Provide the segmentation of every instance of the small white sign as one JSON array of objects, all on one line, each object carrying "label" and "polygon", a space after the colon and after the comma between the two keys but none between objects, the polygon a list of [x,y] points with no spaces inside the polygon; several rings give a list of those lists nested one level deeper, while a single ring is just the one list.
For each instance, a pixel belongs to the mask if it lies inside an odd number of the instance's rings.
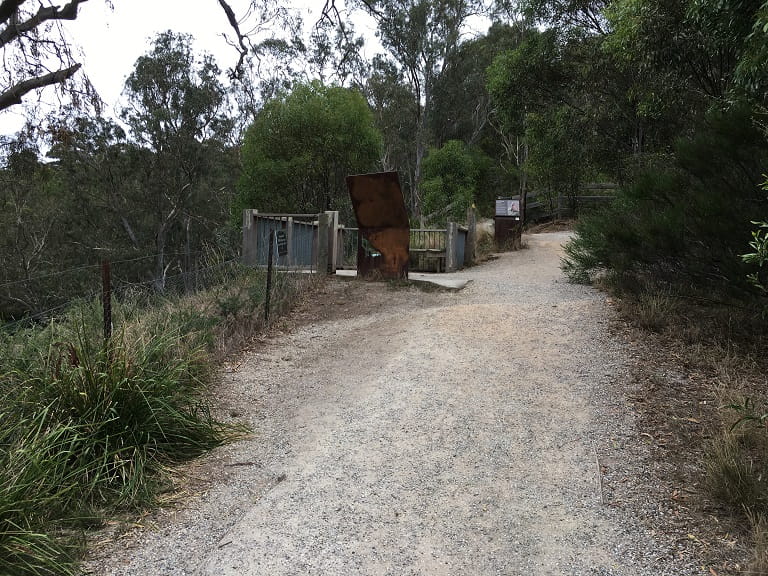
[{"label": "small white sign", "polygon": [[520,210],[520,201],[517,199],[496,199],[496,216],[519,216]]}]

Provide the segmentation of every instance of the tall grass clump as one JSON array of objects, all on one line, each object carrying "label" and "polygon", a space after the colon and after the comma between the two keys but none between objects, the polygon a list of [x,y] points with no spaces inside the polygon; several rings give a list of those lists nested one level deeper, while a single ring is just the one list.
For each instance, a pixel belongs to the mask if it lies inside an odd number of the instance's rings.
[{"label": "tall grass clump", "polygon": [[47,427],[66,427],[70,468],[79,472],[76,478],[80,503],[98,508],[105,505],[138,506],[151,502],[156,483],[162,479],[164,466],[199,455],[226,440],[226,428],[212,418],[203,394],[210,369],[204,349],[186,341],[189,337],[167,326],[156,332],[146,331],[129,339],[120,331],[106,344],[102,342],[91,320],[84,315],[64,326],[50,326],[46,331],[49,338],[36,337],[34,354],[19,359],[2,377],[1,385],[7,395],[15,394],[14,409],[23,418],[34,419],[45,412]]},{"label": "tall grass clump", "polygon": [[[218,361],[267,327],[264,319],[265,273],[230,265],[213,268],[221,277],[213,278],[204,292],[160,298],[146,294],[122,294],[113,300],[114,335],[105,343],[99,302],[74,303],[67,314],[43,326],[31,325],[0,333],[0,575],[39,576],[76,574],[83,549],[84,531],[99,525],[103,518],[144,510],[157,502],[158,494],[169,488],[173,464],[194,458],[246,432],[244,426],[225,424],[213,418],[208,389]],[[314,279],[304,274],[276,274],[272,296],[271,318],[287,312]]]},{"label": "tall grass clump", "polygon": [[32,417],[27,417],[14,410],[13,401],[6,396],[4,405],[12,407],[0,414],[0,538],[0,574],[14,574],[20,576],[65,575],[76,574],[76,560],[80,550],[78,539],[67,536],[65,524],[62,519],[68,515],[66,508],[77,499],[75,474],[69,463],[71,429],[67,427],[48,423],[48,413],[44,408]]},{"label": "tall grass clump", "polygon": [[118,332],[106,345],[101,339],[88,306],[75,315],[42,329],[29,329],[5,338],[2,344],[3,371],[0,375],[0,392],[4,408],[0,424],[0,574],[73,574],[81,529],[99,521],[101,516],[148,507],[167,483],[167,466],[199,455],[225,441],[235,430],[214,420],[204,394],[211,369],[205,350],[194,342],[194,337],[167,326],[127,337],[129,330]]}]

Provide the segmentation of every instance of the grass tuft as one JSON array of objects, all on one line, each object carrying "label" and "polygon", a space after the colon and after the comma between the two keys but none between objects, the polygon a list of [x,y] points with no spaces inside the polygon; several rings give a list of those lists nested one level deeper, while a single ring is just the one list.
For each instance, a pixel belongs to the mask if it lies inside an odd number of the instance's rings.
[{"label": "grass tuft", "polygon": [[737,510],[768,511],[768,457],[768,437],[754,430],[732,431],[726,430],[711,441],[706,460],[707,483],[710,493],[718,500]]},{"label": "grass tuft", "polygon": [[[226,281],[201,294],[164,300],[148,306],[146,297],[113,302],[114,323],[120,328],[107,344],[103,343],[98,302],[84,302],[74,306],[66,316],[44,327],[31,327],[0,335],[0,507],[0,574],[43,576],[77,574],[84,541],[83,532],[115,514],[142,510],[157,503],[158,494],[171,486],[170,473],[172,465],[196,457],[246,432],[245,427],[223,424],[212,417],[208,389],[217,362],[264,327],[264,274],[240,269]],[[274,285],[272,315],[285,313],[308,283],[302,275],[278,274]]]}]

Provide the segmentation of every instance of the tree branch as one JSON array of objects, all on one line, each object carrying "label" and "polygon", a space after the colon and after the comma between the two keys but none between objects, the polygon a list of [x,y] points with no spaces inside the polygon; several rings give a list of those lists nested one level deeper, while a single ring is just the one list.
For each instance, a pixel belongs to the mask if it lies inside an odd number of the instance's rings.
[{"label": "tree branch", "polygon": [[233,68],[230,75],[234,78],[239,78],[242,74],[244,61],[249,51],[248,47],[246,44],[245,37],[242,33],[238,22],[233,10],[226,0],[218,0],[221,7],[224,11],[230,24],[236,35],[237,39],[237,47],[239,54],[239,59],[237,63]]},{"label": "tree branch", "polygon": [[[6,45],[17,38],[21,35],[34,29],[44,22],[51,20],[74,20],[77,18],[78,8],[80,4],[89,0],[72,0],[61,8],[54,6],[42,6],[37,13],[26,21],[13,25],[8,25],[0,34],[0,48]],[[8,17],[14,12],[24,0],[4,0],[0,7],[0,16],[6,11],[11,11]]]},{"label": "tree branch", "polygon": [[7,22],[25,0],[3,0],[0,4],[0,23],[5,24],[3,23]]},{"label": "tree branch", "polygon": [[68,68],[60,70],[26,80],[20,82],[6,91],[0,94],[0,111],[10,107],[21,103],[24,95],[33,90],[47,86],[64,82],[76,73],[82,65],[78,63]]}]

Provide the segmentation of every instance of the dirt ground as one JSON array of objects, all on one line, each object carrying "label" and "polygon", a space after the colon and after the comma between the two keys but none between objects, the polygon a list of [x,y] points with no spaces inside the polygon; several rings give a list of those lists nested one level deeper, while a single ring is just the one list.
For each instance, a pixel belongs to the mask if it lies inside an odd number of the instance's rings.
[{"label": "dirt ground", "polygon": [[[650,419],[648,381],[637,377],[651,364],[655,384],[685,379],[670,366],[654,364],[642,342],[617,319],[609,298],[591,288],[568,284],[559,271],[559,259],[567,231],[527,236],[527,248],[450,276],[471,281],[462,291],[448,291],[405,284],[332,280],[285,323],[224,371],[214,395],[222,418],[247,423],[254,431],[247,439],[225,447],[184,470],[182,497],[130,528],[104,532],[86,566],[93,574],[244,575],[322,574],[635,575],[736,574],[742,551],[726,526],[701,524],[711,517],[706,507],[691,505],[699,487],[686,484],[678,463]],[[683,408],[674,418],[688,418]]]}]

